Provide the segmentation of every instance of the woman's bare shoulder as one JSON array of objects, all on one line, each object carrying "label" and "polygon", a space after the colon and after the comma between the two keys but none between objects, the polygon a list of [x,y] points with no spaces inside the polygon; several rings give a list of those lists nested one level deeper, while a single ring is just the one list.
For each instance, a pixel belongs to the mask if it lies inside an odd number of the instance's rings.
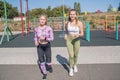
[{"label": "woman's bare shoulder", "polygon": [[78,24],[82,24],[82,22],[80,21],[78,21]]},{"label": "woman's bare shoulder", "polygon": [[82,25],[83,23],[80,21],[78,21],[78,25]]}]

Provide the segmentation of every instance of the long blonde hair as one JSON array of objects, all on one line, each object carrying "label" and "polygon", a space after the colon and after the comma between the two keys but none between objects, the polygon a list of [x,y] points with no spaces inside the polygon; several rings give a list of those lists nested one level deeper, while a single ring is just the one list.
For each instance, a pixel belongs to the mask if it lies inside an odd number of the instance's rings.
[{"label": "long blonde hair", "polygon": [[71,23],[70,13],[71,11],[75,11],[75,12],[77,16],[75,18],[76,22],[75,25],[78,25],[78,20],[79,22],[78,15],[79,15],[77,11],[75,9],[71,9],[69,12],[68,22],[69,20]]}]

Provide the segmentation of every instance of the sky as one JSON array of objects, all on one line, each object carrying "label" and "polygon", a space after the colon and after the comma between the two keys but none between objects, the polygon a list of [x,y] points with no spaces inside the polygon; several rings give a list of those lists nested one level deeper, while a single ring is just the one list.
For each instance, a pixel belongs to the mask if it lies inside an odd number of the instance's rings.
[{"label": "sky", "polygon": [[[113,8],[117,8],[118,9],[120,1],[120,0],[28,0],[29,8],[29,10],[31,10],[35,8],[48,8],[46,7],[51,6],[51,8],[52,8],[63,5],[63,4],[69,6],[67,7],[73,8],[74,6],[74,2],[80,2],[81,10],[83,12],[87,11],[88,12],[97,12],[95,11],[99,10],[103,12],[106,12],[110,4],[111,4]],[[7,2],[13,5],[13,7],[18,7],[19,11],[20,9],[20,0],[6,0]],[[24,13],[26,8],[25,4],[26,5],[25,1],[27,0],[22,0],[23,8],[22,7],[23,11]]]}]

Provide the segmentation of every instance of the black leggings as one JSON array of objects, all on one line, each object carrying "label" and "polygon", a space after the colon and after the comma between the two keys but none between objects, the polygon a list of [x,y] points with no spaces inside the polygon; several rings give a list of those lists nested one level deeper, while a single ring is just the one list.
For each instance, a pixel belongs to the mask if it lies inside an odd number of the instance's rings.
[{"label": "black leggings", "polygon": [[40,44],[37,46],[37,50],[38,56],[40,63],[44,62],[51,63],[51,45],[49,41],[47,44]]}]

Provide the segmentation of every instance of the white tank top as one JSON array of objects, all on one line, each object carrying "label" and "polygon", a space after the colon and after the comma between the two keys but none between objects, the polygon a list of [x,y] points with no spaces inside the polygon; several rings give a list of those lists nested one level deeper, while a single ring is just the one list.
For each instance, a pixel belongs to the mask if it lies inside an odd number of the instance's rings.
[{"label": "white tank top", "polygon": [[71,26],[69,22],[68,24],[68,28],[66,29],[68,29],[68,33],[71,34],[79,34],[80,30],[79,31],[79,27],[75,26]]}]

